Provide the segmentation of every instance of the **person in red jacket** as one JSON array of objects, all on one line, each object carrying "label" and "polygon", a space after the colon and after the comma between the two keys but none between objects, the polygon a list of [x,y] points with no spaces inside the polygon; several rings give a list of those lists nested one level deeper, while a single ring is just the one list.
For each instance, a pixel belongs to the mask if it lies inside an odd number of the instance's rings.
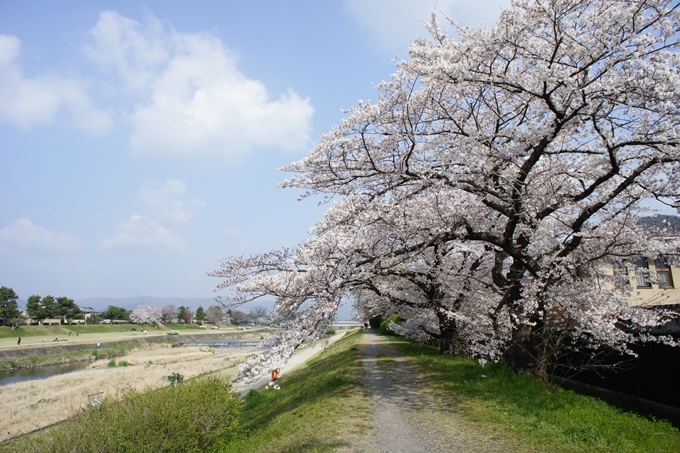
[{"label": "person in red jacket", "polygon": [[276,382],[280,374],[280,372],[279,368],[277,368],[271,372],[271,381],[266,387],[267,389],[272,388],[273,388],[279,391],[280,387]]}]

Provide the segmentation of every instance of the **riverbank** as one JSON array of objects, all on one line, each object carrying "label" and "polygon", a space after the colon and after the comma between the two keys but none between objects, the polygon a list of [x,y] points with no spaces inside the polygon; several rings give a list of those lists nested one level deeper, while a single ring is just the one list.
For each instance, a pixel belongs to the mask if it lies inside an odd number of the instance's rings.
[{"label": "riverbank", "polygon": [[119,398],[131,391],[146,391],[168,385],[167,377],[172,373],[180,373],[187,380],[207,373],[229,381],[236,369],[236,365],[254,350],[217,349],[194,347],[175,347],[171,344],[156,343],[140,345],[135,349],[113,359],[95,361],[83,370],[42,379],[10,384],[0,387],[0,435],[0,441],[18,436],[71,418],[90,405],[93,400],[104,397]]},{"label": "riverbank", "polygon": [[[167,335],[168,329],[150,331],[145,335],[140,331],[115,331],[96,333],[86,333],[75,336],[68,337],[66,342],[41,343],[39,336],[25,343],[22,337],[22,346],[16,346],[16,340],[9,338],[0,339],[0,372],[26,368],[57,365],[75,362],[81,362],[118,357],[137,347],[145,345],[162,343],[175,344],[194,341],[212,339],[226,339],[239,337],[251,339],[258,339],[269,336],[274,330],[266,327],[243,330],[231,328],[215,330],[209,330],[189,329],[182,331],[177,335]],[[13,340],[15,344],[7,344]]]}]

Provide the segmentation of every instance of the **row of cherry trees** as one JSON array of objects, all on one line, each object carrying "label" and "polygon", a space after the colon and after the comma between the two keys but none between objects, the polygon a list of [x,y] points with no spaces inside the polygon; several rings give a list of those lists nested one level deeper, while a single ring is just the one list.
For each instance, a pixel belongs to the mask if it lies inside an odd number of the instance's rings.
[{"label": "row of cherry trees", "polygon": [[251,323],[260,324],[267,324],[270,320],[269,313],[264,307],[255,307],[248,313],[238,310],[229,310],[225,313],[221,306],[214,305],[205,310],[200,305],[195,313],[189,308],[183,306],[177,307],[171,303],[160,308],[153,305],[140,305],[129,313],[129,320],[134,323],[145,324],[176,323],[180,322],[193,324],[194,320],[214,324],[228,323],[239,324]]},{"label": "row of cherry trees", "polygon": [[420,340],[437,339],[443,350],[488,360],[504,360],[517,371],[545,372],[541,365],[564,336],[596,348],[606,345],[627,353],[629,342],[654,339],[621,327],[647,328],[660,323],[667,314],[628,306],[625,294],[593,282],[614,277],[599,274],[598,262],[642,255],[678,254],[678,241],[658,239],[660,233],[641,228],[636,220],[643,211],[640,203],[649,198],[680,206],[680,78],[677,34],[680,28],[678,6],[667,0],[612,1],[537,0],[515,2],[491,29],[454,27],[457,39],[444,34],[435,16],[427,28],[433,38],[414,40],[407,61],[400,61],[390,80],[379,84],[377,102],[361,102],[300,161],[282,169],[295,175],[281,185],[336,199],[324,217],[313,229],[311,238],[294,249],[226,259],[213,275],[223,279],[217,290],[233,289],[224,302],[235,305],[266,295],[277,296],[276,311],[283,328],[263,355],[242,365],[239,378],[247,378],[283,365],[298,343],[326,331],[342,299],[350,298],[363,316],[402,314],[406,320],[398,332]]}]

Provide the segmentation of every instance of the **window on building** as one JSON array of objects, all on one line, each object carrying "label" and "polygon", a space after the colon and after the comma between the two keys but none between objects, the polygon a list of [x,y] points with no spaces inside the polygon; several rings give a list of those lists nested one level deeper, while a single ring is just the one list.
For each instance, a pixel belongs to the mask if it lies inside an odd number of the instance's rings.
[{"label": "window on building", "polygon": [[616,289],[621,290],[626,290],[630,287],[630,283],[628,274],[628,270],[623,262],[618,260],[614,260],[612,264],[613,268],[614,284]]},{"label": "window on building", "polygon": [[670,265],[666,259],[662,257],[660,257],[655,260],[655,264],[657,276],[657,278],[659,281],[659,288],[674,288],[673,283]]},{"label": "window on building", "polygon": [[638,288],[651,288],[651,283],[649,279],[649,270],[648,261],[646,257],[640,257],[635,260],[636,274],[636,284]]}]

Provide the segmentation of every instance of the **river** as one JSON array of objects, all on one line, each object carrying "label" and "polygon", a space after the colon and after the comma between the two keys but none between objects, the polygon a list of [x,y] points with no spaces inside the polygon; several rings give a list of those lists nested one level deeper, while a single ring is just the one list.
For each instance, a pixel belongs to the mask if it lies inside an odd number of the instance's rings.
[{"label": "river", "polygon": [[69,363],[61,365],[30,368],[24,368],[7,372],[0,372],[0,386],[11,384],[13,383],[45,378],[56,375],[68,373],[84,369],[91,363],[88,361],[86,362],[79,362]]}]

